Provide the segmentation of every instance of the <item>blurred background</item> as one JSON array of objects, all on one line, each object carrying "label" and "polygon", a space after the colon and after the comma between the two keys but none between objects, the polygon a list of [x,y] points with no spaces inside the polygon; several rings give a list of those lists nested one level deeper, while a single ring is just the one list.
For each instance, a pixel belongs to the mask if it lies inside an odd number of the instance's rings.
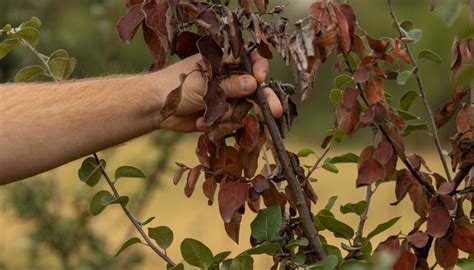
[{"label": "blurred background", "polygon": [[[108,187],[100,185],[91,190],[78,180],[77,172],[81,161],[76,161],[27,181],[0,187],[0,269],[151,269],[163,269],[162,261],[144,247],[135,246],[115,260],[113,256],[123,241],[136,234],[119,207],[109,207],[98,217],[90,217],[88,203],[95,192]],[[148,181],[125,181],[117,187],[132,198],[130,206],[139,218],[157,216],[152,226],[165,225],[171,227],[175,234],[175,242],[168,252],[172,258],[179,258],[179,243],[186,237],[196,238],[207,244],[216,253],[227,249],[234,254],[249,247],[249,223],[253,218],[253,214],[247,213],[242,224],[241,245],[237,245],[227,238],[216,206],[207,207],[207,201],[198,188],[190,200],[183,195],[183,182],[176,186],[172,185],[172,177],[176,167],[173,162],[177,161],[192,165],[197,163],[193,153],[197,134],[180,134],[160,131],[99,154],[108,162],[109,171],[126,164],[143,169],[149,177]],[[122,0],[0,0],[0,26],[7,24],[17,25],[33,16],[39,17],[43,23],[38,49],[46,55],[61,47],[78,59],[78,65],[72,77],[76,79],[114,74],[125,74],[146,72],[151,63],[151,58],[139,32],[130,47],[119,41],[114,25],[126,9]],[[440,14],[430,11],[430,1],[397,0],[396,6],[400,20],[411,19],[423,32],[422,40],[412,46],[415,53],[423,49],[429,49],[439,54],[444,62],[439,65],[420,61],[420,66],[432,108],[437,108],[450,96],[449,73],[451,46],[454,37],[468,30],[468,8],[463,7],[451,25],[447,25]],[[310,99],[299,106],[300,115],[286,141],[289,149],[296,152],[303,147],[310,147],[321,153],[319,146],[327,130],[333,127],[332,106],[328,99],[329,92],[333,87],[333,58],[321,67]],[[342,165],[339,175],[320,170],[315,174],[319,181],[313,184],[319,196],[318,207],[323,207],[330,196],[340,196],[337,205],[363,200],[365,191],[355,189],[356,169],[354,165]],[[408,200],[395,207],[387,205],[395,200],[392,184],[386,184],[376,192],[369,217],[367,231],[394,216],[404,216],[392,232],[408,231],[417,217],[408,210],[411,206]],[[386,1],[376,0],[352,0],[359,22],[373,37],[396,36],[388,11]],[[25,48],[16,48],[5,58],[0,61],[0,83],[11,82],[16,71],[36,61]],[[423,154],[434,171],[442,171],[429,134],[417,133],[409,137],[407,152]],[[354,138],[336,145],[329,156],[351,151],[358,154],[364,145],[370,142],[369,130],[363,130]],[[306,10],[312,1],[306,0],[270,1],[270,6],[290,3],[286,10],[288,18],[299,18],[306,16]],[[271,77],[294,83],[293,73],[276,58],[271,64]],[[406,90],[417,90],[412,79],[407,85],[386,84],[396,104]],[[452,122],[440,130],[444,149],[450,150],[449,138],[454,132],[454,126]],[[424,120],[426,115],[421,104],[417,102],[412,111]],[[257,261],[257,269],[267,269],[271,259],[263,258]],[[356,218],[341,215],[342,220],[356,226]],[[338,240],[330,238],[334,245],[339,245]],[[308,157],[307,165],[313,161]]]}]

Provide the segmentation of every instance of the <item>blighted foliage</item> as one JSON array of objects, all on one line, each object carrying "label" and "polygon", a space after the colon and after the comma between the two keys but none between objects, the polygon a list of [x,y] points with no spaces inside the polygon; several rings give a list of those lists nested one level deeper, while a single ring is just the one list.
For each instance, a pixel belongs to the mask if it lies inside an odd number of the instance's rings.
[{"label": "blighted foliage", "polygon": [[[200,187],[211,205],[217,202],[226,232],[233,241],[238,242],[242,217],[249,209],[258,215],[252,223],[251,248],[232,259],[227,259],[228,252],[215,255],[199,241],[187,239],[180,245],[183,258],[188,264],[206,269],[253,269],[253,254],[273,255],[274,269],[295,269],[301,267],[329,269],[358,266],[363,268],[429,269],[428,256],[433,248],[437,264],[448,269],[464,262],[459,251],[473,253],[474,226],[463,209],[464,200],[473,200],[471,178],[467,176],[474,162],[474,152],[472,134],[474,108],[472,104],[463,104],[466,95],[459,71],[464,63],[471,61],[470,39],[454,41],[452,63],[453,97],[436,114],[435,123],[424,124],[419,117],[409,112],[411,105],[419,99],[428,107],[416,60],[425,60],[441,63],[435,52],[424,50],[415,59],[408,45],[421,40],[421,31],[408,22],[399,22],[389,1],[398,36],[391,38],[377,38],[367,33],[357,21],[356,14],[351,5],[329,1],[316,1],[308,6],[308,17],[292,22],[282,16],[285,6],[273,6],[265,0],[239,0],[236,10],[229,8],[229,1],[137,0],[126,1],[127,11],[117,24],[120,39],[129,44],[140,27],[154,60],[151,70],[159,70],[165,66],[166,52],[184,58],[200,52],[202,59],[196,67],[207,79],[207,89],[204,99],[206,106],[204,117],[207,131],[199,137],[195,152],[200,163],[190,167],[181,163],[173,181],[176,185],[184,177],[184,193],[188,198]],[[290,128],[297,115],[296,96],[306,101],[317,80],[317,69],[331,57],[336,58],[335,72],[339,73],[330,94],[334,107],[336,119],[334,127],[328,131],[321,147],[326,149],[313,166],[303,165],[300,159],[317,153],[310,149],[303,149],[296,154],[285,149],[281,139]],[[234,100],[226,97],[219,82],[232,75],[252,72],[250,61],[253,52],[271,60],[277,54],[298,74],[300,89],[275,80],[266,84],[277,94],[284,108],[283,118],[275,119],[269,117],[268,106],[259,97],[261,86],[253,98]],[[317,207],[318,197],[311,184],[313,172],[320,167],[337,174],[337,163],[356,163],[358,173],[354,186],[367,189],[366,200],[341,206],[342,214],[354,213],[361,218],[357,231],[337,219],[332,210],[336,198],[332,198],[324,208]],[[372,238],[390,228],[398,221],[399,216],[381,224],[365,235],[364,228],[369,210],[371,197],[379,186],[390,181],[395,181],[395,206],[408,195],[419,218],[410,232],[390,236],[372,249]],[[415,132],[425,131],[433,134],[458,111],[456,122],[457,132],[452,138],[451,167],[456,174],[452,180],[448,170],[445,177],[431,170],[423,157],[406,149],[403,139]],[[323,159],[332,145],[363,131],[371,132],[373,141],[357,155],[350,153],[341,156]],[[419,92],[407,91],[396,105],[385,87],[385,81],[393,80],[402,88],[412,77],[419,82]],[[181,99],[181,86],[171,92],[161,113],[163,119],[173,114]],[[321,233],[327,231],[348,242],[338,247],[329,244]],[[183,264],[169,264],[169,269],[184,269]],[[377,268],[385,262],[387,253],[391,258],[385,268]],[[264,157],[265,165],[259,168],[260,154]],[[267,150],[274,157],[273,162],[268,156]],[[403,162],[404,169],[396,165]],[[431,1],[433,9],[437,1]],[[343,258],[341,249],[347,253]]]}]

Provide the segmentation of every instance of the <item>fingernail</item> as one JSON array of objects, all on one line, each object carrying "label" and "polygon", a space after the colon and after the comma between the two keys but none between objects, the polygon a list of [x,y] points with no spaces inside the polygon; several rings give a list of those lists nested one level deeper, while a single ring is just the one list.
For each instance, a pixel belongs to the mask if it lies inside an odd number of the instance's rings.
[{"label": "fingernail", "polygon": [[250,87],[250,78],[247,76],[245,76],[241,78],[241,90],[245,92],[248,92]]}]

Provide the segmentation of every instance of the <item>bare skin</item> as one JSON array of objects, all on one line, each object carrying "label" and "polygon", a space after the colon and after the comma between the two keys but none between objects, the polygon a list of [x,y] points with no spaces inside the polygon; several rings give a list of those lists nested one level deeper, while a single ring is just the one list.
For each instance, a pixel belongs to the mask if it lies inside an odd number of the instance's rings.
[{"label": "bare skin", "polygon": [[[202,115],[205,108],[202,98],[206,88],[206,80],[199,72],[195,72],[186,79],[183,88],[183,97],[176,113],[164,121],[160,121],[159,114],[168,93],[180,84],[179,74],[191,72],[197,68],[196,63],[201,59],[200,55],[194,55],[158,72],[144,75],[117,76],[74,81],[65,83],[13,84],[0,85],[0,185],[18,181],[52,169],[82,157],[128,141],[159,129],[164,129],[182,132],[192,132],[204,129]],[[266,60],[255,54],[251,57],[254,64],[254,75],[238,75],[222,81],[221,85],[229,98],[238,98],[251,95],[256,89],[257,83],[262,84],[268,72],[268,64]],[[282,107],[273,91],[267,87],[264,91],[274,116],[281,117]]]}]

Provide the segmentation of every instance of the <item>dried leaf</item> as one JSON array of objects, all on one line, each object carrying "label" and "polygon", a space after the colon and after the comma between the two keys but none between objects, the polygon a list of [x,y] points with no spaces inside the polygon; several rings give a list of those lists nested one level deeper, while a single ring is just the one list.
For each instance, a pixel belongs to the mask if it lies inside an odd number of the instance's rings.
[{"label": "dried leaf", "polygon": [[220,69],[223,58],[223,53],[221,48],[210,35],[207,35],[198,40],[197,45],[198,49],[206,63],[208,67],[208,71],[210,75],[210,78],[215,79],[220,75]]},{"label": "dried leaf", "polygon": [[383,86],[383,82],[382,79],[378,78],[369,78],[369,79],[366,83],[364,91],[368,104],[371,105],[376,103],[385,101]]},{"label": "dried leaf", "polygon": [[374,251],[374,256],[378,256],[376,255],[383,251],[390,253],[390,254],[395,257],[399,257],[398,256],[400,252],[400,241],[397,236],[390,236],[384,241],[380,243]]},{"label": "dried leaf", "polygon": [[180,167],[176,172],[174,178],[173,176],[173,181],[174,185],[177,185],[181,179],[182,177],[182,176],[187,169],[183,167]]},{"label": "dried leaf", "polygon": [[349,26],[345,16],[341,11],[336,5],[331,5],[331,7],[336,17],[337,22],[338,34],[338,39],[339,45],[342,50],[344,53],[348,53],[350,51],[351,45],[351,36],[349,32]]},{"label": "dried leaf", "polygon": [[402,270],[414,270],[417,263],[417,258],[414,254],[407,250],[402,250],[399,257],[395,263],[393,267],[393,269]]},{"label": "dried leaf", "polygon": [[252,180],[252,185],[256,192],[261,193],[269,189],[270,188],[270,184],[269,180],[265,177],[263,175],[259,174]]},{"label": "dried leaf", "polygon": [[205,9],[207,10],[204,10],[200,13],[199,14],[196,19],[197,22],[204,22],[200,24],[201,26],[205,25],[207,26],[206,28],[212,35],[216,35],[219,31],[220,29],[220,25],[215,13],[215,12],[209,9]]},{"label": "dried leaf", "polygon": [[461,67],[462,61],[462,57],[460,47],[460,42],[457,36],[455,38],[452,45],[452,53],[451,70],[455,72],[456,71]]},{"label": "dried leaf", "polygon": [[229,106],[226,100],[226,95],[223,89],[218,83],[214,81],[210,81],[208,84],[208,88],[205,95],[204,95],[203,99],[206,105],[206,108],[204,116],[205,122],[207,126],[211,126],[213,124],[223,116],[229,110]]},{"label": "dried leaf", "polygon": [[180,85],[169,93],[164,104],[160,112],[160,117],[162,122],[163,121],[170,117],[176,112],[181,101],[182,95],[182,88],[183,84],[181,83]]},{"label": "dried leaf", "polygon": [[440,238],[446,235],[450,226],[451,222],[451,218],[448,211],[444,206],[439,205],[432,207],[429,211],[427,222],[427,233],[436,238]]},{"label": "dried leaf", "polygon": [[457,224],[457,225],[452,237],[452,244],[453,244],[458,248],[463,251],[470,254],[474,253],[474,229],[472,224]]},{"label": "dried leaf", "polygon": [[220,190],[218,195],[219,207],[220,213],[225,223],[230,223],[234,214],[248,199],[248,192],[249,188],[248,184],[244,183],[234,182],[229,181],[220,184]]},{"label": "dried leaf", "polygon": [[199,137],[195,152],[202,166],[209,168],[210,168],[209,157],[208,152],[209,138],[207,135],[203,134]]},{"label": "dried leaf", "polygon": [[437,238],[435,241],[435,248],[434,246],[435,256],[437,261],[440,266],[444,268],[450,268],[454,267],[458,258],[459,254],[458,250],[455,245],[450,242],[449,238],[444,237],[446,238]]},{"label": "dried leaf", "polygon": [[247,117],[242,120],[242,122],[243,128],[239,130],[238,144],[240,145],[245,152],[250,153],[257,145],[259,139],[260,129],[260,125],[256,117],[252,115],[248,115]]},{"label": "dried leaf", "polygon": [[142,21],[144,20],[145,16],[141,9],[142,4],[134,4],[128,8],[126,14],[120,18],[118,22],[116,27],[120,38],[125,44],[130,44],[138,29]]},{"label": "dried leaf", "polygon": [[388,141],[384,140],[380,141],[374,154],[375,154],[375,158],[383,165],[387,164],[390,159],[392,158],[393,154],[393,149],[391,145]]},{"label": "dried leaf", "polygon": [[214,197],[217,185],[214,177],[208,177],[203,183],[203,187],[202,185],[204,195],[208,198],[208,204],[211,205],[212,205],[214,201]]},{"label": "dried leaf", "polygon": [[414,185],[416,180],[414,178],[412,174],[406,169],[403,169],[398,172],[397,176],[395,192],[397,201],[394,203],[392,203],[392,205],[396,205],[397,204],[403,199],[410,190],[412,186],[413,185]]},{"label": "dried leaf", "polygon": [[179,58],[182,59],[186,58],[195,54],[199,52],[198,48],[197,47],[197,42],[201,37],[201,36],[195,33],[187,31],[184,31],[177,36],[176,43],[175,51]]},{"label": "dried leaf", "polygon": [[430,208],[429,200],[424,187],[419,184],[418,182],[414,182],[413,186],[410,188],[409,193],[410,198],[413,204],[413,207],[415,211],[419,216],[423,218],[427,216],[428,215],[428,211]]},{"label": "dried leaf", "polygon": [[262,14],[265,13],[268,5],[268,2],[270,1],[266,0],[254,0],[255,4],[255,5],[259,11],[261,15]]},{"label": "dried leaf", "polygon": [[408,64],[411,62],[410,59],[409,55],[406,50],[401,49],[401,43],[400,39],[393,39],[392,42],[393,49],[393,53],[397,56],[403,61]]},{"label": "dried leaf", "polygon": [[191,197],[195,189],[195,187],[201,173],[201,169],[202,169],[201,165],[197,165],[189,171],[187,179],[187,182],[185,186],[184,191],[185,194],[188,198]]},{"label": "dried leaf", "polygon": [[363,162],[360,166],[358,170],[358,176],[356,182],[356,186],[358,187],[372,184],[379,180],[383,179],[385,176],[385,170],[382,164],[377,160],[371,157]]},{"label": "dried leaf", "polygon": [[408,236],[407,239],[412,245],[418,248],[423,248],[427,245],[429,238],[428,234],[426,233],[420,232],[418,231]]},{"label": "dried leaf", "polygon": [[240,226],[242,219],[242,215],[237,212],[235,212],[230,222],[224,224],[227,235],[234,241],[238,244],[239,244],[239,240]]},{"label": "dried leaf", "polygon": [[254,4],[254,0],[240,0],[238,1],[241,8],[247,13],[253,12],[252,11],[252,5]]},{"label": "dried leaf", "polygon": [[449,120],[460,106],[467,92],[456,92],[453,97],[449,100],[440,108],[436,111],[435,118],[437,128],[439,128],[449,121]]}]

